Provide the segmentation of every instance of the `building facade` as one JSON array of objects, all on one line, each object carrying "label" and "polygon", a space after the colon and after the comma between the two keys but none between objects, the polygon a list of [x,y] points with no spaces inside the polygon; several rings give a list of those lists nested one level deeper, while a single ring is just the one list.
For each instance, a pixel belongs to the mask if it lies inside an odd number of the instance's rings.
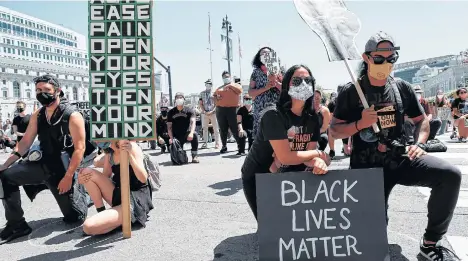
[{"label": "building facade", "polygon": [[421,84],[421,86],[424,91],[425,97],[432,97],[436,95],[438,90],[441,90],[446,93],[457,89],[460,85],[468,87],[468,64],[462,64],[464,65],[453,66],[433,77]]},{"label": "building facade", "polygon": [[36,103],[33,79],[38,76],[47,73],[57,76],[61,83],[63,92],[72,101],[88,101],[88,53],[86,47],[86,37],[62,26],[50,23],[0,6],[0,122],[13,118],[15,113],[15,105],[18,100],[24,101],[27,105],[26,113],[31,113]]}]

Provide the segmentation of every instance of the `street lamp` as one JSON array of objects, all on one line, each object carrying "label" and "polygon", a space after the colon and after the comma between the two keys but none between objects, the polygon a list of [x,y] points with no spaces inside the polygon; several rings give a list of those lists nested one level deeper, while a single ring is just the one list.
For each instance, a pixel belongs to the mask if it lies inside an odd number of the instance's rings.
[{"label": "street lamp", "polygon": [[231,73],[230,63],[231,57],[230,49],[229,38],[229,33],[233,33],[232,28],[231,22],[228,21],[228,17],[227,14],[225,18],[223,18],[222,27],[223,30],[226,30],[226,47],[227,53],[228,71],[230,75]]}]

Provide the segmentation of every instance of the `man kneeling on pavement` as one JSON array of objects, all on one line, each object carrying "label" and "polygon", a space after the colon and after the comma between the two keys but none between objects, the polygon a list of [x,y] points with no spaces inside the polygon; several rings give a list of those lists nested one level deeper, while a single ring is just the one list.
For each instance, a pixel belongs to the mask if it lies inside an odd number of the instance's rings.
[{"label": "man kneeling on pavement", "polygon": [[[30,234],[32,230],[25,221],[21,201],[19,186],[23,186],[30,199],[33,200],[37,194],[44,189],[48,188],[55,198],[64,217],[63,221],[67,223],[83,222],[87,215],[87,198],[83,187],[75,183],[74,176],[88,150],[86,141],[85,122],[83,116],[77,111],[73,111],[74,107],[65,98],[57,79],[51,75],[44,75],[34,79],[36,90],[36,98],[43,105],[40,109],[35,111],[31,117],[28,127],[16,149],[0,167],[0,178],[4,194],[2,202],[5,209],[6,227],[0,232],[0,245],[20,237]],[[36,161],[22,161],[14,163],[26,154],[37,137],[40,142],[42,157]],[[63,156],[62,151],[71,157],[68,168],[61,164]]]},{"label": "man kneeling on pavement", "polygon": [[[436,136],[442,124],[442,122],[440,119],[434,118],[432,113],[429,107],[428,101],[423,97],[423,91],[419,85],[417,85],[413,88],[416,95],[416,97],[423,109],[429,121],[430,130],[429,135],[427,141],[435,139]],[[410,143],[414,142],[413,133],[414,133],[415,125],[409,118],[405,118],[405,132],[408,138],[409,136],[410,138]]]}]

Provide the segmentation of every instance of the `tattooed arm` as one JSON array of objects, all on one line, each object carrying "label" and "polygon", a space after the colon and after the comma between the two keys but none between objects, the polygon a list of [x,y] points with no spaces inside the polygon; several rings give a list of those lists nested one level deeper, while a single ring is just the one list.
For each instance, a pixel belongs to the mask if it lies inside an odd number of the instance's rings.
[{"label": "tattooed arm", "polygon": [[429,118],[424,114],[417,117],[410,119],[414,122],[415,126],[414,139],[419,143],[426,143],[427,140],[429,136],[430,130]]}]

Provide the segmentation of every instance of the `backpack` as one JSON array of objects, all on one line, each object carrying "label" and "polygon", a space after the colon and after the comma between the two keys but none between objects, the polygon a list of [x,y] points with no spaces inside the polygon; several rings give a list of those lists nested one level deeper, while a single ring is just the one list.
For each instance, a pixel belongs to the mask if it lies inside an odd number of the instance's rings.
[{"label": "backpack", "polygon": [[157,162],[154,162],[150,159],[149,155],[145,153],[144,156],[143,160],[145,168],[148,174],[148,182],[150,186],[152,191],[154,192],[159,190],[161,186],[161,180],[159,166]]},{"label": "backpack", "polygon": [[426,152],[446,152],[447,150],[447,148],[445,144],[439,140],[438,139],[434,139],[432,140],[428,140],[426,143]]},{"label": "backpack", "polygon": [[188,158],[186,153],[181,144],[177,139],[173,139],[173,141],[171,145],[171,149],[170,154],[172,163],[175,165],[183,165],[188,163]]}]

